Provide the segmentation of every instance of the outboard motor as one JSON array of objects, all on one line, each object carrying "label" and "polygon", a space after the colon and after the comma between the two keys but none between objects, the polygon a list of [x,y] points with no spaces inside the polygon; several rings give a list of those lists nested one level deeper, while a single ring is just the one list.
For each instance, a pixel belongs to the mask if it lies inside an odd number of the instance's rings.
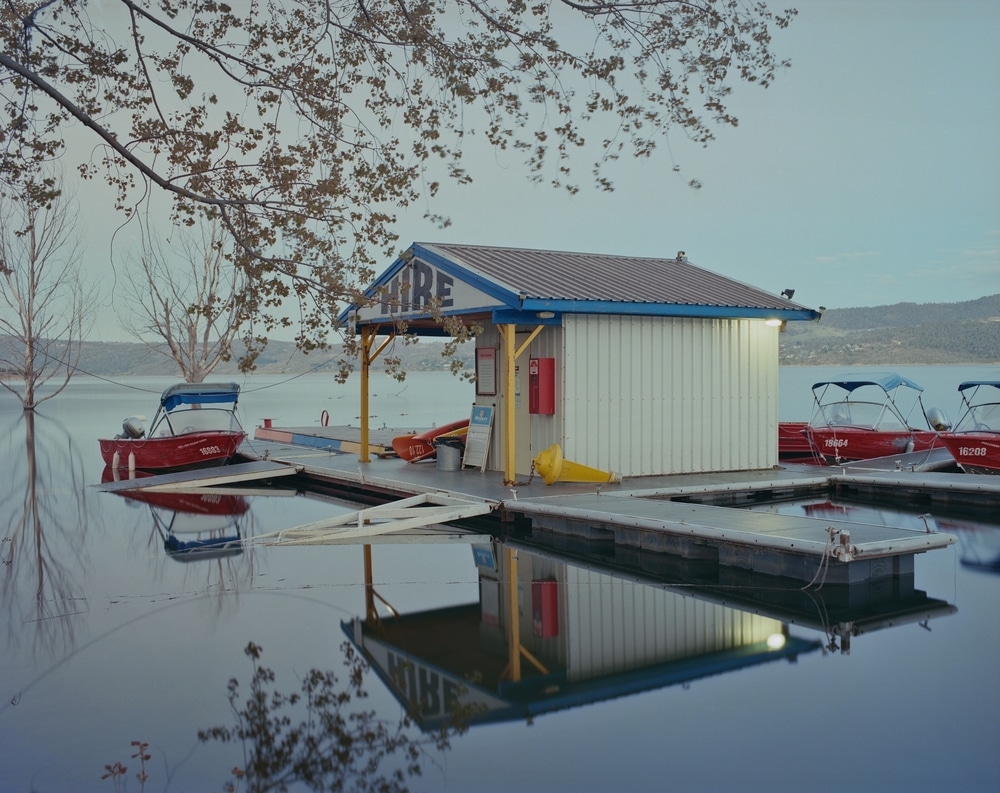
[{"label": "outboard motor", "polygon": [[928,423],[934,430],[941,432],[951,429],[951,424],[947,418],[943,410],[939,408],[931,408],[926,415]]},{"label": "outboard motor", "polygon": [[145,436],[145,428],[139,418],[131,417],[125,420],[122,425],[123,431],[122,438],[139,439]]}]

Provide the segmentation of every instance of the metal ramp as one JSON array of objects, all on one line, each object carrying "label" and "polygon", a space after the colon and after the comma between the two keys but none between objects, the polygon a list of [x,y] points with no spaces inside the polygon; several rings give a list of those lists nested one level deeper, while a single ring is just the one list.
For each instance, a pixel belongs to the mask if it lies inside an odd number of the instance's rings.
[{"label": "metal ramp", "polygon": [[120,492],[134,490],[144,490],[152,492],[186,492],[208,488],[218,489],[222,485],[229,485],[287,476],[299,473],[303,470],[302,466],[284,464],[266,461],[254,461],[229,465],[120,479],[101,483],[96,487],[107,492]]},{"label": "metal ramp", "polygon": [[484,500],[460,498],[439,491],[421,494],[394,502],[358,510],[334,517],[256,537],[253,542],[271,545],[329,544],[338,541],[367,538],[414,529],[423,529],[429,526],[486,514],[493,510],[494,505]]}]

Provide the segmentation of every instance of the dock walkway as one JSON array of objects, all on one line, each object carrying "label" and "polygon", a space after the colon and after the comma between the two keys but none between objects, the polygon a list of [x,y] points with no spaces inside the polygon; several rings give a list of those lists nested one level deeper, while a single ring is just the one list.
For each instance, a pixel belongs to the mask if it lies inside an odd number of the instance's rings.
[{"label": "dock walkway", "polygon": [[333,450],[333,444],[316,445],[339,437],[338,428],[320,428],[314,443],[302,443],[294,436],[309,435],[310,429],[283,430],[259,429],[240,450],[247,459],[272,462],[282,476],[293,470],[303,489],[334,495],[363,504],[381,504],[425,494],[484,502],[497,514],[529,521],[533,530],[591,543],[610,543],[646,553],[667,553],[689,558],[714,560],[720,565],[804,580],[846,584],[912,574],[914,554],[946,547],[957,541],[953,535],[853,522],[740,510],[730,508],[772,500],[859,493],[902,492],[911,506],[971,501],[1000,508],[1000,482],[991,477],[910,471],[853,471],[843,468],[791,465],[763,470],[632,478],[613,484],[543,483],[539,476],[506,486],[500,473],[468,468],[456,471],[440,470],[434,460],[411,464],[392,456],[377,457],[362,465],[356,455]]}]

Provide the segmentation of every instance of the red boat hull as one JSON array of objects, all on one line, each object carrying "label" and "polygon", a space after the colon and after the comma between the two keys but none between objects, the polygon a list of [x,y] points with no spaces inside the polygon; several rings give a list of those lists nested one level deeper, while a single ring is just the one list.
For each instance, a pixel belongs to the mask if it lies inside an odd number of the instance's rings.
[{"label": "red boat hull", "polygon": [[992,432],[973,432],[947,433],[941,434],[941,441],[949,450],[959,466],[965,473],[1000,475],[1000,433]]},{"label": "red boat hull", "polygon": [[221,464],[234,456],[247,434],[241,431],[204,431],[175,436],[132,439],[125,438],[99,439],[102,458],[107,466],[120,469],[134,468],[138,470],[166,472]]},{"label": "red boat hull", "polygon": [[799,462],[816,463],[820,462],[815,453],[805,433],[808,423],[801,420],[801,422],[779,422],[778,429],[778,452],[779,460],[785,462]]},{"label": "red boat hull", "polygon": [[838,427],[808,427],[805,433],[816,454],[828,464],[835,465],[845,462],[874,459],[916,451],[925,451],[942,446],[940,433],[929,431],[902,432],[898,431],[881,431],[855,427],[836,426]]}]

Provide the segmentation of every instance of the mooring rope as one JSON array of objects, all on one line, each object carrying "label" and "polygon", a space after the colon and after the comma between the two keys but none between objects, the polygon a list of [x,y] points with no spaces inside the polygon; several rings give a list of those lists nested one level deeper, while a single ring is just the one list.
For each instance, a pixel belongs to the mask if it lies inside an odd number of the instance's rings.
[{"label": "mooring rope", "polygon": [[826,530],[829,536],[829,543],[825,545],[817,570],[813,577],[801,590],[805,591],[811,588],[822,575],[822,579],[814,591],[819,592],[825,583],[827,573],[829,569],[829,562],[837,543],[841,530],[829,525]]}]

